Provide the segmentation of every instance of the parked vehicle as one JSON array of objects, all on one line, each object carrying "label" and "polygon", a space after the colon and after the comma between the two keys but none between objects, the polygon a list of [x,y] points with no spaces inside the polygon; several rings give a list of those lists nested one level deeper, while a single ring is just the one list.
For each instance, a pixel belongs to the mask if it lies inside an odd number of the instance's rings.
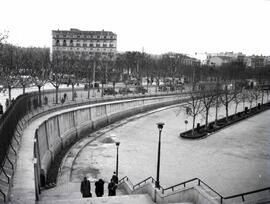
[{"label": "parked vehicle", "polygon": [[[94,83],[94,88],[99,88],[99,83],[97,82]],[[84,89],[87,90],[89,88],[89,84],[85,84]],[[93,88],[93,83],[91,83],[90,86],[90,88]]]},{"label": "parked vehicle", "polygon": [[120,88],[119,90],[119,94],[128,94],[133,92],[128,88],[124,87],[125,88]]},{"label": "parked vehicle", "polygon": [[104,88],[103,93],[103,95],[113,95],[117,94],[117,90],[116,92],[113,88],[109,87],[110,88]]},{"label": "parked vehicle", "polygon": [[147,93],[147,89],[143,88],[145,87],[140,86],[138,87],[136,87],[134,91],[134,93],[140,93],[144,94]]}]

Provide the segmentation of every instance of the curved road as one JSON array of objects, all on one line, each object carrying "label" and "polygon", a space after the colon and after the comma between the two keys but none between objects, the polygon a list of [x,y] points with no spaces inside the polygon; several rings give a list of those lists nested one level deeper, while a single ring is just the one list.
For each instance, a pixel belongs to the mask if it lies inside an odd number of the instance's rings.
[{"label": "curved road", "polygon": [[[114,141],[118,140],[121,142],[119,150],[119,177],[128,176],[134,184],[141,181],[149,176],[156,177],[157,146],[158,142],[158,130],[155,123],[162,121],[165,123],[162,133],[160,183],[163,187],[167,187],[195,177],[198,177],[224,196],[227,196],[270,186],[270,129],[269,124],[270,110],[238,123],[201,140],[187,140],[179,137],[179,132],[184,131],[185,127],[184,121],[186,117],[182,110],[178,116],[179,107],[158,112],[139,118],[133,120],[114,128],[94,142],[85,147],[75,161],[72,173],[72,181],[77,182],[81,180],[82,176],[87,175],[92,181],[101,178],[108,182],[115,168],[116,147]],[[190,120],[188,125],[192,125]]]}]

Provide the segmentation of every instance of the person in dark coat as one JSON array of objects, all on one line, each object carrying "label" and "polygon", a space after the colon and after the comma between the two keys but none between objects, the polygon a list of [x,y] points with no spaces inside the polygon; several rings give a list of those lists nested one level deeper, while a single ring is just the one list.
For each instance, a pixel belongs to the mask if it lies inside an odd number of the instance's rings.
[{"label": "person in dark coat", "polygon": [[101,179],[99,179],[99,180],[95,182],[95,188],[96,186],[95,191],[97,197],[102,197],[104,193],[104,181]]},{"label": "person in dark coat", "polygon": [[115,196],[116,194],[117,185],[112,178],[111,181],[108,185],[108,196]]},{"label": "person in dark coat", "polygon": [[115,184],[118,184],[118,178],[116,174],[116,172],[114,172],[112,178],[110,179],[113,179]]},{"label": "person in dark coat", "polygon": [[91,187],[89,179],[88,181],[86,176],[85,178],[84,176],[84,179],[81,183],[80,192],[81,190],[82,196],[83,197],[92,197],[91,192]]}]

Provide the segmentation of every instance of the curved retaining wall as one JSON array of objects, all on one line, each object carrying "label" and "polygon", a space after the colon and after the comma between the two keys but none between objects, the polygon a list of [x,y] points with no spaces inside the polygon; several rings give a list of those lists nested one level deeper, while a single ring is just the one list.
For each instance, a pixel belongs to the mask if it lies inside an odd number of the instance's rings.
[{"label": "curved retaining wall", "polygon": [[41,172],[45,172],[45,178],[48,169],[56,154],[58,154],[60,150],[71,143],[72,141],[77,140],[95,130],[121,119],[134,114],[164,106],[175,104],[180,102],[181,100],[179,96],[170,96],[164,97],[156,97],[110,102],[90,105],[86,107],[77,108],[52,117],[45,121],[36,129],[34,149],[34,155],[36,163],[35,165],[35,185],[36,199],[39,199],[39,195],[41,183],[40,176]]}]

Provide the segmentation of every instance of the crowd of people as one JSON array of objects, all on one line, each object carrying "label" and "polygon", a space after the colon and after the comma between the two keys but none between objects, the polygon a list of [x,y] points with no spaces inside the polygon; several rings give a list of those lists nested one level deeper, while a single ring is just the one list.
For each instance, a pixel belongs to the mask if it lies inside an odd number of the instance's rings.
[{"label": "crowd of people", "polygon": [[[86,178],[88,177],[84,177],[83,181],[81,183],[80,190],[83,198],[84,197],[92,197],[91,188],[91,182]],[[108,196],[114,196],[116,195],[116,191],[118,183],[118,178],[116,174],[116,172],[114,172],[112,177],[109,183],[108,184]],[[101,179],[99,179],[99,180],[95,182],[95,191],[96,197],[102,197],[104,194],[104,184],[105,182]]]}]

